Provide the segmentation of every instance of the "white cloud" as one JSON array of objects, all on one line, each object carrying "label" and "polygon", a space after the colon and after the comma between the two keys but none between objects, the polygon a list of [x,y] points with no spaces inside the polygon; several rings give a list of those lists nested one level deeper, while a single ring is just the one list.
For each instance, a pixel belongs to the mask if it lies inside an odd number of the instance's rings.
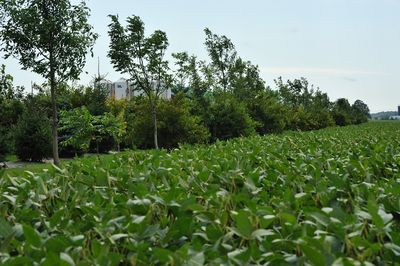
[{"label": "white cloud", "polygon": [[306,67],[260,67],[260,71],[264,73],[275,74],[313,74],[333,76],[341,76],[364,75],[390,75],[390,74],[382,72],[375,71],[371,71],[355,69],[332,68]]}]

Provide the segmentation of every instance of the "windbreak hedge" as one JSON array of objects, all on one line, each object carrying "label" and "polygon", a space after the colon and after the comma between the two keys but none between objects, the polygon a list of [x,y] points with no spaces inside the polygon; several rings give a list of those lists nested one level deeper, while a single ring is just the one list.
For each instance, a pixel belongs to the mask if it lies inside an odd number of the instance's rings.
[{"label": "windbreak hedge", "polygon": [[44,265],[183,265],[241,265],[252,264],[291,265],[295,264],[328,265],[356,265],[361,263],[379,265],[396,264],[400,259],[400,173],[400,123],[369,123],[364,125],[329,129],[313,132],[294,132],[263,137],[240,138],[207,146],[190,146],[171,151],[130,152],[117,155],[111,160],[100,159],[90,164],[82,160],[74,160],[64,170],[54,167],[43,173],[28,173],[23,177],[3,176],[0,180],[1,199],[0,212],[0,265],[27,265],[37,263]]}]

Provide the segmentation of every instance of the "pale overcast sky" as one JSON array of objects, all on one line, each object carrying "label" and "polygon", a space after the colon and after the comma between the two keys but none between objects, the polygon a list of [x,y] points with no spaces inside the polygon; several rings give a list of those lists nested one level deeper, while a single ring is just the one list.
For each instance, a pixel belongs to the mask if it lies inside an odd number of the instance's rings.
[{"label": "pale overcast sky", "polygon": [[[400,0],[249,0],[245,1],[231,0],[204,0],[200,1],[188,0],[114,0],[110,1],[90,0],[88,4],[92,11],[91,22],[100,36],[94,48],[95,58],[88,58],[85,70],[89,74],[82,74],[80,84],[87,84],[97,71],[97,57],[100,57],[102,74],[108,73],[107,79],[118,80],[122,75],[114,71],[107,56],[109,41],[107,31],[110,20],[107,15],[118,14],[122,20],[133,14],[140,16],[145,23],[147,34],[159,28],[166,32],[170,41],[169,53],[186,51],[206,60],[203,29],[208,26],[214,33],[227,35],[233,42],[240,56],[259,66],[262,76],[268,85],[274,87],[273,80],[280,76],[286,79],[305,77],[313,84],[329,95],[332,101],[343,96],[352,102],[359,98],[368,104],[372,112],[388,110],[395,110],[400,101]],[[41,78],[34,74],[19,70],[20,66],[13,60],[0,60],[7,65],[7,71],[13,75],[15,85],[23,85],[29,88],[32,81],[43,82]]]}]

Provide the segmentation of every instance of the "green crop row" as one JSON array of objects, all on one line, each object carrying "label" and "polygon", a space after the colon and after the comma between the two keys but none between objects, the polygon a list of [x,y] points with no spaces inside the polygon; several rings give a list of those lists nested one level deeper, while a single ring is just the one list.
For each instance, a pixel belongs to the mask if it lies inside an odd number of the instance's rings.
[{"label": "green crop row", "polygon": [[100,157],[94,162],[86,162],[78,159],[71,162],[63,169],[53,167],[41,173],[30,173],[17,177],[5,175],[0,179],[0,264],[5,265],[199,265],[307,265],[376,265],[399,264],[400,254],[400,123],[368,123],[364,125],[328,129],[312,132],[293,132],[262,137],[240,138],[207,146],[185,146],[172,151],[127,152],[103,161]]}]

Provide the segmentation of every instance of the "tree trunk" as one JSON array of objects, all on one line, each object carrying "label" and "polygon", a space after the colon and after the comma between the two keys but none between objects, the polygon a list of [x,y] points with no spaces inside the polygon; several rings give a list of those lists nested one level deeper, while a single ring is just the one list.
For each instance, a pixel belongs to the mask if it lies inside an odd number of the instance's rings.
[{"label": "tree trunk", "polygon": [[50,66],[50,80],[51,94],[52,114],[52,128],[53,146],[52,144],[53,150],[53,161],[55,165],[59,165],[60,162],[58,150],[58,137],[57,128],[58,120],[57,116],[56,95],[56,89],[55,72],[52,66]]},{"label": "tree trunk", "polygon": [[154,103],[151,104],[152,110],[153,123],[154,133],[154,145],[155,149],[159,149],[158,142],[158,137],[157,120],[157,115],[156,104]]}]

